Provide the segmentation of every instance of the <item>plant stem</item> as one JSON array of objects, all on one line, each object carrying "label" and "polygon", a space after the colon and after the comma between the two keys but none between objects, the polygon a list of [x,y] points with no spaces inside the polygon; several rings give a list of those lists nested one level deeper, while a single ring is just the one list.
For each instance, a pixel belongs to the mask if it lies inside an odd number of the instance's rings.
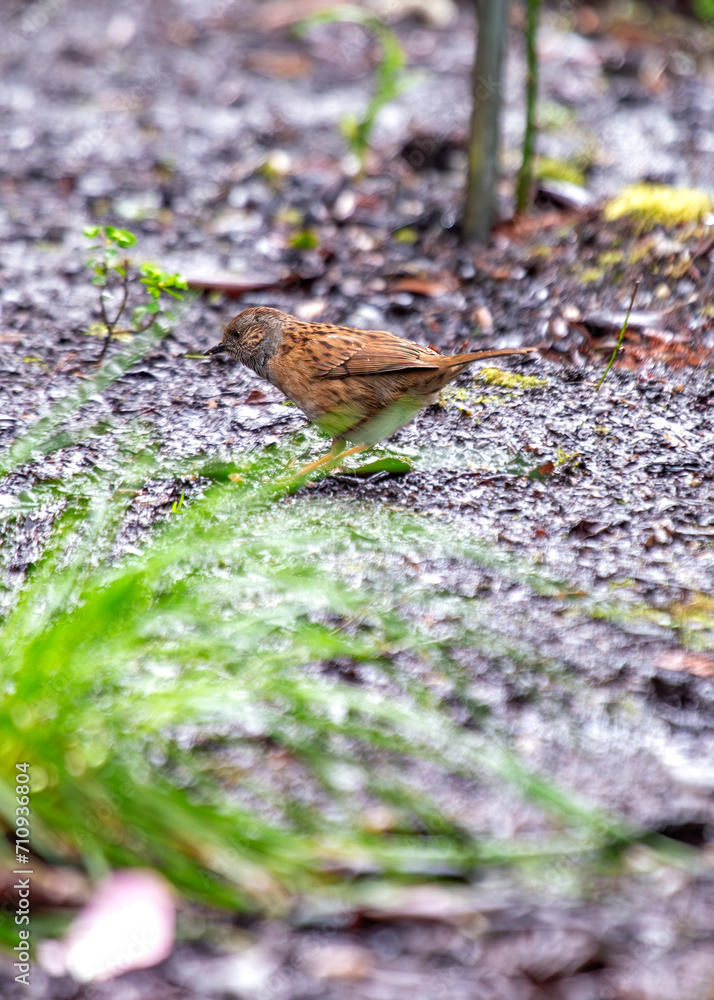
[{"label": "plant stem", "polygon": [[526,89],[526,120],[523,147],[523,156],[517,182],[516,197],[516,212],[523,213],[529,205],[533,170],[533,159],[536,129],[536,108],[538,88],[538,64],[536,46],[536,37],[541,0],[527,0],[526,46],[527,60]]},{"label": "plant stem", "polygon": [[96,361],[96,364],[101,364],[105,356],[112,335],[116,326],[124,311],[127,302],[129,287],[129,260],[122,261],[124,272],[122,279],[122,299],[114,319],[110,321],[107,313],[103,290],[100,293],[100,306],[103,322],[106,328],[106,336],[99,356]]},{"label": "plant stem", "polygon": [[595,391],[598,391],[613,364],[624,339],[630,315],[639,285],[641,279],[638,279],[635,284],[632,293],[631,299],[620,334],[619,338],[608,364],[596,387]]}]

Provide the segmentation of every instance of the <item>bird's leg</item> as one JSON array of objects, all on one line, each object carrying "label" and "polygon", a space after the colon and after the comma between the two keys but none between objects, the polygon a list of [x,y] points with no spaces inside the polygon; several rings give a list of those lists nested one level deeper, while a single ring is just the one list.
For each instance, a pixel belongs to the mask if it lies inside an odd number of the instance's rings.
[{"label": "bird's leg", "polygon": [[341,462],[345,458],[351,455],[360,453],[367,449],[368,445],[364,444],[359,444],[347,450],[339,452],[335,457]]},{"label": "bird's leg", "polygon": [[333,439],[331,450],[327,454],[307,465],[294,474],[295,478],[302,477],[309,473],[325,467],[329,469],[333,468],[349,455],[356,454],[366,449],[366,445],[360,444],[345,450],[345,441],[337,437]]},{"label": "bird's leg", "polygon": [[332,444],[331,450],[320,458],[310,463],[302,468],[294,474],[295,478],[300,477],[318,469],[327,464],[341,453],[344,446],[345,442],[338,438],[334,438]]}]

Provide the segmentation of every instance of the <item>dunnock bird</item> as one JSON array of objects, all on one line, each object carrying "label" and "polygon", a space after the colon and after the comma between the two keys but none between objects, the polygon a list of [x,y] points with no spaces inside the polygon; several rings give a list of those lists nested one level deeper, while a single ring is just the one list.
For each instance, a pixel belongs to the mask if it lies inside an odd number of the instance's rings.
[{"label": "dunnock bird", "polygon": [[[373,331],[306,322],[273,308],[257,307],[242,311],[226,328],[221,342],[207,351],[208,356],[225,352],[277,387],[305,413],[307,417],[333,436],[332,452],[301,470],[301,474],[373,445],[403,425],[423,407],[436,401],[439,391],[473,362],[487,358],[531,352],[536,348],[500,349],[444,356],[433,350],[385,331]],[[346,441],[357,442],[356,447],[345,450]]]}]

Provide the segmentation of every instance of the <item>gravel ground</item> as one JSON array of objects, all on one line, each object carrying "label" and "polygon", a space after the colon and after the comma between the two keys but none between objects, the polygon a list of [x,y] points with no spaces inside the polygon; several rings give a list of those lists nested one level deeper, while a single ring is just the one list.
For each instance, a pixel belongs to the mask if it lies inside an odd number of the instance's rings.
[{"label": "gravel ground", "polygon": [[[111,5],[78,1],[8,9],[1,48],[3,68],[0,233],[0,442],[7,443],[90,377],[101,343],[83,332],[99,316],[80,248],[82,226],[104,219],[137,231],[143,255],[200,282],[258,286],[235,301],[217,294],[196,300],[164,342],[69,420],[71,428],[110,421],[118,433],[94,435],[17,470],[0,484],[0,504],[10,515],[40,483],[85,469],[118,467],[120,434],[143,433],[161,453],[183,458],[206,454],[225,462],[296,434],[305,421],[277,392],[226,359],[187,359],[217,341],[223,324],[246,305],[270,304],[307,318],[382,328],[450,350],[479,330],[478,346],[544,345],[542,356],[503,362],[501,369],[543,380],[531,389],[493,384],[472,373],[389,442],[416,462],[405,476],[332,476],[288,499],[292,506],[349,502],[367,514],[376,503],[444,519],[581,593],[585,616],[562,598],[543,597],[493,571],[433,558],[414,568],[415,577],[482,601],[485,621],[498,619],[501,639],[550,665],[541,671],[472,648],[458,651],[499,728],[527,763],[648,830],[664,832],[698,849],[696,866],[669,867],[648,878],[646,857],[633,849],[628,879],[571,885],[565,863],[533,880],[496,871],[470,886],[418,888],[332,916],[297,911],[291,920],[222,927],[213,947],[185,944],[160,968],[85,989],[35,970],[31,990],[15,986],[7,959],[0,966],[2,996],[125,998],[460,998],[612,997],[681,1000],[710,997],[713,973],[714,706],[711,593],[714,576],[714,448],[710,262],[705,254],[694,275],[668,266],[684,247],[661,246],[661,268],[644,270],[626,360],[594,391],[632,288],[622,276],[583,281],[583,270],[623,232],[554,207],[524,230],[504,227],[489,250],[460,247],[457,236],[472,38],[467,8],[443,30],[407,18],[395,26],[410,59],[425,75],[381,116],[368,176],[356,178],[335,122],[365,104],[374,52],[358,28],[320,28],[300,43],[265,21],[276,5],[160,3]],[[543,134],[543,152],[564,157],[588,151],[590,192],[600,197],[639,177],[711,187],[714,179],[713,81],[697,73],[696,34],[672,31],[664,43],[651,24],[638,33],[576,34],[549,12],[542,32],[544,97],[565,118]],[[8,604],[45,541],[56,508],[6,520],[0,556]],[[451,787],[443,791],[477,829],[500,833],[531,816],[523,804]],[[188,479],[150,483],[130,509],[120,545],[130,548],[192,484]],[[517,98],[522,48],[514,32],[505,121],[507,145],[513,149],[522,119]],[[289,243],[296,227],[319,232],[319,247],[300,251]],[[303,442],[306,461],[320,444],[311,433]],[[212,918],[191,911],[186,922]]]}]

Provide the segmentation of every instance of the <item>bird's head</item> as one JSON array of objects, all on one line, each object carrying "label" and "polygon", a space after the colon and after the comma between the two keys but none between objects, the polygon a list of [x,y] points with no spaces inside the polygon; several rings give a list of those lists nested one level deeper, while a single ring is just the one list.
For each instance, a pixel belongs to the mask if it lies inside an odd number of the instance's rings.
[{"label": "bird's head", "polygon": [[234,318],[225,329],[222,341],[204,353],[209,356],[221,353],[227,353],[236,360],[252,368],[265,379],[265,365],[277,352],[280,347],[286,322],[291,318],[277,309],[266,307],[254,307],[243,311]]}]

